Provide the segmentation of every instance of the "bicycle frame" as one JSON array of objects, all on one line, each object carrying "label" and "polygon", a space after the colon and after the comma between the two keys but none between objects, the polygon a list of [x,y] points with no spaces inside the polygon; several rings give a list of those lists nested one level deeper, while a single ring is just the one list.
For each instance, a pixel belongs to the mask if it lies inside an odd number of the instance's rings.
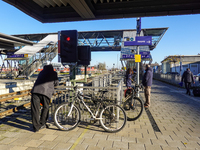
[{"label": "bicycle frame", "polygon": [[[68,116],[70,115],[73,108],[75,104],[75,102],[79,101],[77,102],[80,103],[80,102],[85,106],[88,111],[92,116],[92,118],[95,120],[99,120],[103,118],[96,118],[97,114],[98,115],[100,108],[102,104],[102,102],[100,104],[96,110],[95,115],[93,114],[91,110],[84,101],[84,99],[83,101],[84,96],[80,94],[77,90],[76,93],[76,95],[71,105],[71,106]],[[85,96],[86,97],[89,98],[90,98],[92,97]],[[102,97],[100,101],[102,101],[102,100],[103,97]]]}]

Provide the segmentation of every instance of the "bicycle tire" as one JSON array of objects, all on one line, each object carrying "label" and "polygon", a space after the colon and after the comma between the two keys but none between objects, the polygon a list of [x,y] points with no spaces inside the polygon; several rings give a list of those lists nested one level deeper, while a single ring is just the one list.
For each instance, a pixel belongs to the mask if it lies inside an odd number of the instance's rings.
[{"label": "bicycle tire", "polygon": [[[127,119],[126,114],[123,108],[118,105],[112,104],[114,105],[109,105],[104,108],[101,112],[100,114],[100,118],[103,118],[100,121],[100,123],[104,130],[108,132],[113,133],[118,132],[123,129],[126,123]],[[119,120],[117,120],[118,116],[117,118],[117,110],[119,110]]]},{"label": "bicycle tire", "polygon": [[71,130],[75,128],[79,125],[81,116],[80,109],[75,105],[73,106],[71,114],[68,116],[69,111],[71,107],[70,103],[66,102],[62,104],[57,107],[54,114],[54,122],[57,127],[61,130],[65,130],[66,131]]},{"label": "bicycle tire", "polygon": [[142,100],[137,97],[134,97],[133,100],[134,105],[132,107],[131,105],[131,101],[132,97],[131,97],[128,99],[123,103],[123,107],[125,111],[127,116],[127,120],[130,121],[134,121],[136,120],[141,116],[144,109],[143,107],[143,103]]}]

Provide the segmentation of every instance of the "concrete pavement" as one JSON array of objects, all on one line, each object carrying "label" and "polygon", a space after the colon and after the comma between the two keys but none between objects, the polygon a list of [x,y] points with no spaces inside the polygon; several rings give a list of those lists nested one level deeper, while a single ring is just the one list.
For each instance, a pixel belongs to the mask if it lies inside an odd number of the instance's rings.
[{"label": "concrete pavement", "polygon": [[[117,133],[107,133],[97,124],[83,124],[71,131],[59,131],[55,125],[51,125],[49,129],[43,129],[36,133],[32,132],[32,126],[31,122],[30,109],[28,109],[24,112],[16,113],[15,117],[7,118],[7,122],[0,121],[0,150],[66,150],[70,149],[77,150],[128,150],[126,149],[136,150],[200,150],[200,97],[189,96],[185,94],[185,89],[178,88],[155,80],[153,82],[151,100],[151,107],[143,112],[142,116],[137,121],[128,121],[124,129]],[[144,99],[143,93],[141,93],[142,98]]]}]

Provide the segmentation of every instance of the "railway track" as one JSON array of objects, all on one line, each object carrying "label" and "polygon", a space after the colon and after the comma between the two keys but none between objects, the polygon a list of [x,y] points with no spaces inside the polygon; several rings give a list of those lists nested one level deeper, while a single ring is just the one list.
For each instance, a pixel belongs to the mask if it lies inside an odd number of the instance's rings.
[{"label": "railway track", "polygon": [[[27,89],[29,90],[25,90],[11,93],[0,95],[0,118],[4,118],[4,117],[16,112],[20,110],[20,109],[24,109],[28,107],[30,107],[31,101],[30,103],[31,97],[31,89]],[[89,77],[86,84],[90,84],[92,81],[91,77],[90,79]],[[65,86],[65,82],[62,82],[58,85],[62,85]]]}]

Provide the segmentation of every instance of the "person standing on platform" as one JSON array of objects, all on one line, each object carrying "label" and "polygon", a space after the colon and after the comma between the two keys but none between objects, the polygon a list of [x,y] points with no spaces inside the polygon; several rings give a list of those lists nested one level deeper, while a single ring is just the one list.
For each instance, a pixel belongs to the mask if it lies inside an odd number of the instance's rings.
[{"label": "person standing on platform", "polygon": [[144,94],[146,101],[144,105],[145,109],[146,108],[150,107],[150,103],[151,89],[153,76],[153,72],[151,67],[149,66],[151,65],[146,65],[146,67],[144,75],[142,81],[142,83],[144,87]]},{"label": "person standing on platform", "polygon": [[186,94],[187,94],[191,95],[190,90],[191,84],[192,82],[195,83],[194,81],[193,74],[188,67],[184,73],[183,73],[181,81],[182,83],[184,80],[186,90]]},{"label": "person standing on platform", "polygon": [[21,65],[22,64],[18,64],[18,76],[22,73],[23,69]]},{"label": "person standing on platform", "polygon": [[132,79],[133,73],[132,75],[133,72],[131,68],[128,68],[127,72],[126,73],[126,84],[127,88],[131,88],[132,87],[131,83],[132,85]]},{"label": "person standing on platform", "polygon": [[[32,92],[31,103],[31,112],[33,128],[35,132],[39,131],[41,129],[46,127],[46,123],[48,118],[49,112],[49,106],[50,100],[54,92],[54,87],[58,85],[59,85],[58,76],[57,77],[57,72],[55,72],[52,65],[45,65],[43,69],[39,74],[37,79],[32,89],[31,94]],[[41,111],[41,116],[40,113],[40,102],[43,106],[43,107]]]}]

